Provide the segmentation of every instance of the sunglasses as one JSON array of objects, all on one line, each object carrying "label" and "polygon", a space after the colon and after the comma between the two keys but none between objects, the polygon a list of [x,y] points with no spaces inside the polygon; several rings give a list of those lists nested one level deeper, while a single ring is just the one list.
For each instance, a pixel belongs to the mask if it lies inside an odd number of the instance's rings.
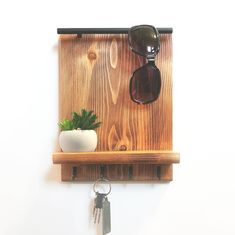
[{"label": "sunglasses", "polygon": [[128,33],[129,46],[133,52],[146,58],[148,62],[146,64],[134,71],[130,81],[130,93],[131,99],[135,102],[139,104],[145,104],[150,103],[156,100],[160,94],[161,84],[161,77],[159,69],[155,66],[155,59],[160,49],[160,36],[158,32],[155,27],[148,25],[138,25],[140,26],[135,26],[130,29]]}]

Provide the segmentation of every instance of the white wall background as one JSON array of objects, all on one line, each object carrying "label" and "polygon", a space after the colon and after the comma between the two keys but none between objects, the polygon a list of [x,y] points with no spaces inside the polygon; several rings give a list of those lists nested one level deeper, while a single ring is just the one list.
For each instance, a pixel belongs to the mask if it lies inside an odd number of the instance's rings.
[{"label": "white wall background", "polygon": [[235,131],[235,71],[234,67],[235,55],[234,8],[231,1],[205,1],[201,0],[193,1],[120,1],[113,2],[105,0],[95,1],[49,1],[9,0],[0,2],[0,177],[0,235],[67,235],[72,234],[87,235],[97,234],[96,227],[92,224],[90,207],[93,197],[91,184],[60,183],[60,166],[52,166],[51,154],[54,150],[57,135],[58,93],[57,27],[125,27],[146,23],[162,27],[174,27],[174,149],[181,151],[181,164],[174,167],[174,181],[169,184],[114,184],[110,198],[112,207],[112,235],[122,234],[197,235],[235,235],[235,203],[235,160],[234,139]]}]

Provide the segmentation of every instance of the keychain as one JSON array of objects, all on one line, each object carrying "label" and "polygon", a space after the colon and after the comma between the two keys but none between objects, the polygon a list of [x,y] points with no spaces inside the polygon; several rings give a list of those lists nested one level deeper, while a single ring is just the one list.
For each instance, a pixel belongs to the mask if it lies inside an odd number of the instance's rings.
[{"label": "keychain", "polygon": [[[102,219],[103,231],[103,235],[104,235],[111,232],[111,218],[110,207],[110,203],[108,200],[108,195],[111,191],[111,185],[109,180],[104,178],[100,178],[94,183],[93,188],[94,191],[96,195],[96,197],[94,201],[94,207],[93,211],[94,223],[98,223],[100,222],[101,212],[102,214]],[[105,183],[108,184],[109,188],[109,190],[105,193],[100,193],[97,188],[98,188],[98,185],[103,184]]]}]

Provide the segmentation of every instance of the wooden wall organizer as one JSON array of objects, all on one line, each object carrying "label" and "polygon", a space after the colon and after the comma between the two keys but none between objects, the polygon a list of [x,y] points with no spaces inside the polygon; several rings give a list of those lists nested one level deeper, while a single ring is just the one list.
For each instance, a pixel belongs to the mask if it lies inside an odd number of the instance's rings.
[{"label": "wooden wall organizer", "polygon": [[93,181],[102,176],[114,181],[126,180],[147,181],[172,181],[172,163],[179,163],[179,153],[172,152],[172,34],[161,34],[161,49],[156,59],[156,63],[161,72],[162,82],[161,93],[157,101],[146,105],[139,105],[130,100],[129,93],[129,83],[132,72],[144,64],[146,59],[133,53],[129,47],[126,34],[84,34],[80,36],[71,33],[70,35],[61,35],[59,41],[59,114],[60,120],[71,117],[71,112],[79,111],[83,108],[94,110],[103,125],[97,129],[98,141],[96,152],[76,153],[66,153],[59,151],[53,154],[53,163],[62,165],[61,171],[62,181]]}]

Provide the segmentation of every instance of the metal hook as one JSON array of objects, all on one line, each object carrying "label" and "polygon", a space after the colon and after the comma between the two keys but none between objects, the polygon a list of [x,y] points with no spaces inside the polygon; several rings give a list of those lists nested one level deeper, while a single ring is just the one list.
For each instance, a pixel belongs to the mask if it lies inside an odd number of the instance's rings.
[{"label": "metal hook", "polygon": [[133,166],[130,165],[128,168],[128,176],[129,180],[131,180],[133,176]]},{"label": "metal hook", "polygon": [[156,175],[159,180],[161,180],[161,166],[156,166]]},{"label": "metal hook", "polygon": [[100,176],[101,180],[103,177],[104,179],[106,175],[107,167],[105,165],[101,165],[100,168]]},{"label": "metal hook", "polygon": [[75,180],[77,177],[77,168],[78,167],[74,166],[72,168],[72,180]]}]

